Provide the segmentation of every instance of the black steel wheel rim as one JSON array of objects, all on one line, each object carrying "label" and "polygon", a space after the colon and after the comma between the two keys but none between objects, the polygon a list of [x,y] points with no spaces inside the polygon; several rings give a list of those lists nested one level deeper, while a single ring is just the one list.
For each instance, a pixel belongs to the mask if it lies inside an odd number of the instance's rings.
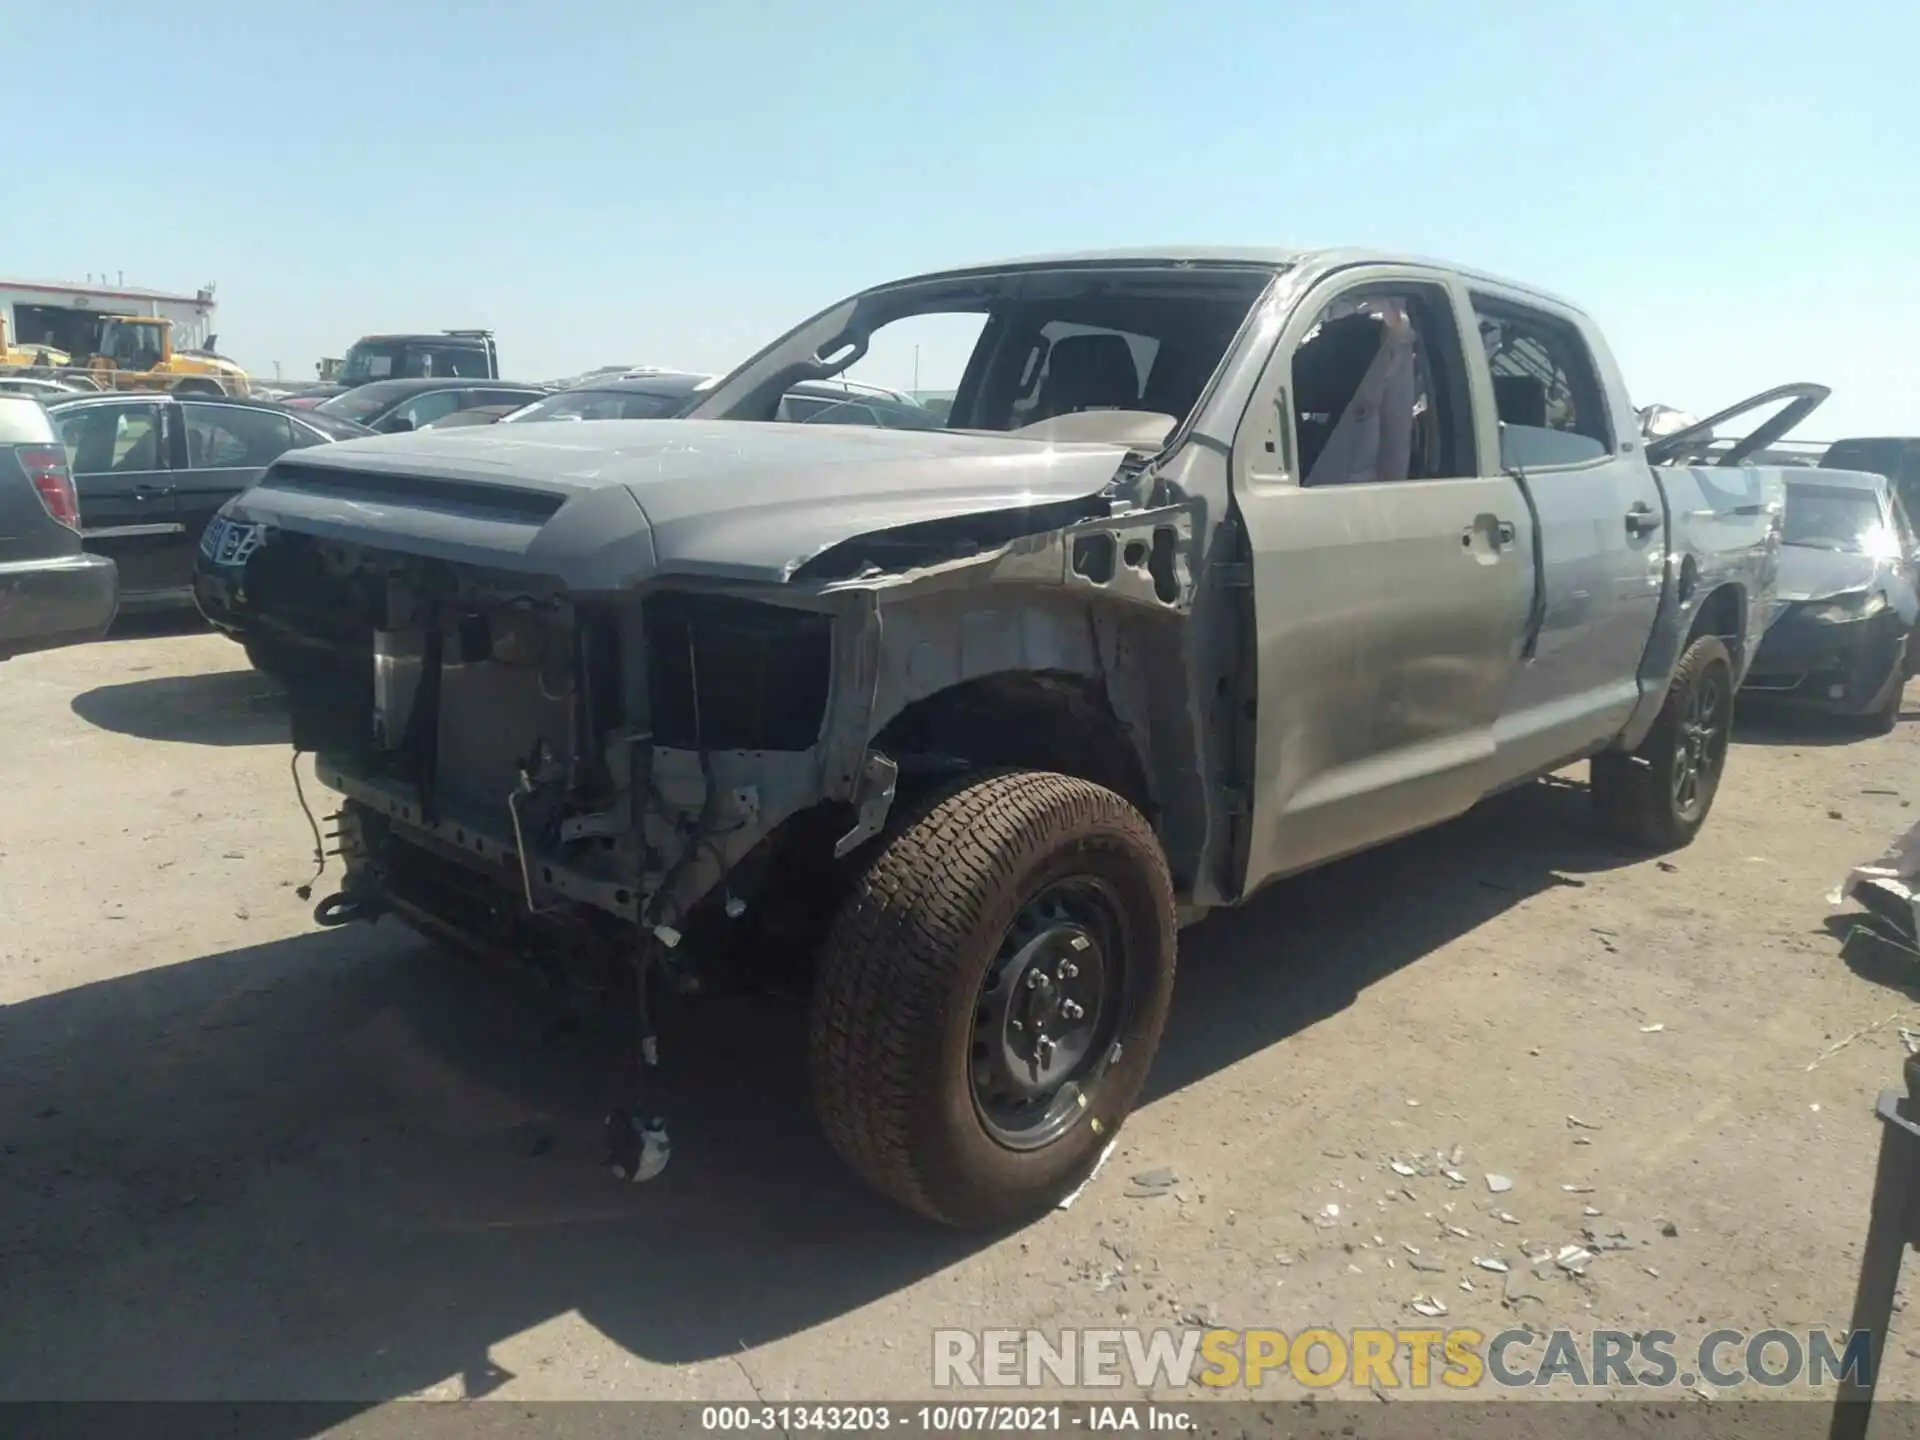
[{"label": "black steel wheel rim", "polygon": [[1721,666],[1714,665],[1698,676],[1690,689],[1680,717],[1679,732],[1674,751],[1672,786],[1675,808],[1682,817],[1690,819],[1703,810],[1712,793],[1725,760],[1730,726],[1732,694]]},{"label": "black steel wheel rim", "polygon": [[976,1114],[990,1137],[1010,1150],[1033,1151],[1054,1143],[1077,1124],[1091,1105],[1100,1080],[1116,1059],[1132,1005],[1126,930],[1119,901],[1105,882],[1092,877],[1075,877],[1048,884],[1022,906],[1001,940],[976,997],[969,1074]]}]

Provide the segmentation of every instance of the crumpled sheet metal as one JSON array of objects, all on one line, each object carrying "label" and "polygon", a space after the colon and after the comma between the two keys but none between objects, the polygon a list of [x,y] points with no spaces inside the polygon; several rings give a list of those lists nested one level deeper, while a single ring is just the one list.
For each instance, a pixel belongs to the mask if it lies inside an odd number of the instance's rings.
[{"label": "crumpled sheet metal", "polygon": [[1875,862],[1855,868],[1828,899],[1838,905],[1850,900],[1902,930],[1909,941],[1920,946],[1920,823],[1916,823]]}]

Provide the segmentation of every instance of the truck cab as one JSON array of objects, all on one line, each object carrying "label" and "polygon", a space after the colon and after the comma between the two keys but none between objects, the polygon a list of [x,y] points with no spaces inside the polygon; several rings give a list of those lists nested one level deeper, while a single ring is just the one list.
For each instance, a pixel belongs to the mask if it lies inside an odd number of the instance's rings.
[{"label": "truck cab", "polygon": [[481,328],[424,333],[367,335],[355,342],[341,359],[334,374],[321,376],[324,382],[348,388],[378,380],[424,378],[499,378],[497,353],[492,332]]}]

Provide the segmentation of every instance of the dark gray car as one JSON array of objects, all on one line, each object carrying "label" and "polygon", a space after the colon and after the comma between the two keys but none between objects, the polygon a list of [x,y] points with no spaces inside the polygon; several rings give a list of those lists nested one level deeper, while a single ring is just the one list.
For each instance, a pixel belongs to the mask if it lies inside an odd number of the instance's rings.
[{"label": "dark gray car", "polygon": [[525,405],[549,393],[537,385],[486,379],[453,378],[384,380],[361,385],[324,401],[310,412],[342,418],[380,432],[395,433],[420,429],[459,410],[505,404]]},{"label": "dark gray car", "polygon": [[203,530],[219,507],[259,478],[267,466],[288,450],[372,434],[368,429],[330,416],[228,397],[116,392],[43,402],[64,446],[78,494],[85,547],[117,562],[124,609],[155,608],[190,604],[193,562]]},{"label": "dark gray car", "polygon": [[[696,372],[636,371],[622,375],[595,378],[548,396],[510,414],[504,423],[518,424],[554,420],[656,419],[674,416],[691,404],[716,377]],[[837,380],[799,382],[784,395],[773,418],[784,423],[833,424],[902,430],[933,430],[941,428],[940,418],[898,393]]]},{"label": "dark gray car", "polygon": [[1900,500],[1882,475],[1810,468],[1787,473],[1783,541],[1775,601],[1744,688],[1749,696],[1865,719],[1873,731],[1884,734],[1897,724],[1905,681],[1913,672],[1916,656],[1909,638],[1920,617],[1920,595],[1916,591],[1916,562],[1920,562],[1920,542]]},{"label": "dark gray car", "polygon": [[80,534],[78,501],[66,453],[45,410],[36,399],[0,394],[0,661],[19,654],[98,638],[109,627],[118,606],[117,571],[112,560],[84,553]]}]

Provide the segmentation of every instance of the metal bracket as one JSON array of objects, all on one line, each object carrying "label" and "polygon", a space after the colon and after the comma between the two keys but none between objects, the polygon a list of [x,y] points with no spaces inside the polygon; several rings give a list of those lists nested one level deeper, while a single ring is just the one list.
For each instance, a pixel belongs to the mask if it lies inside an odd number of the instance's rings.
[{"label": "metal bracket", "polygon": [[570,843],[581,839],[613,837],[623,833],[626,828],[623,818],[612,812],[596,812],[569,817],[561,823],[559,835],[562,843]]},{"label": "metal bracket", "polygon": [[1890,1090],[1880,1093],[1875,1109],[1883,1126],[1866,1243],[1863,1251],[1848,1339],[1849,1354],[1855,1335],[1867,1336],[1864,1375],[1853,1369],[1842,1370],[1829,1430],[1830,1440],[1865,1440],[1880,1363],[1890,1327],[1904,1253],[1908,1247],[1920,1247],[1920,1056],[1909,1056],[1904,1067],[1907,1093]]},{"label": "metal bracket", "polygon": [[877,751],[869,751],[865,758],[857,790],[858,813],[855,825],[836,842],[833,853],[836,859],[842,858],[883,830],[896,793],[899,767],[893,759]]}]

